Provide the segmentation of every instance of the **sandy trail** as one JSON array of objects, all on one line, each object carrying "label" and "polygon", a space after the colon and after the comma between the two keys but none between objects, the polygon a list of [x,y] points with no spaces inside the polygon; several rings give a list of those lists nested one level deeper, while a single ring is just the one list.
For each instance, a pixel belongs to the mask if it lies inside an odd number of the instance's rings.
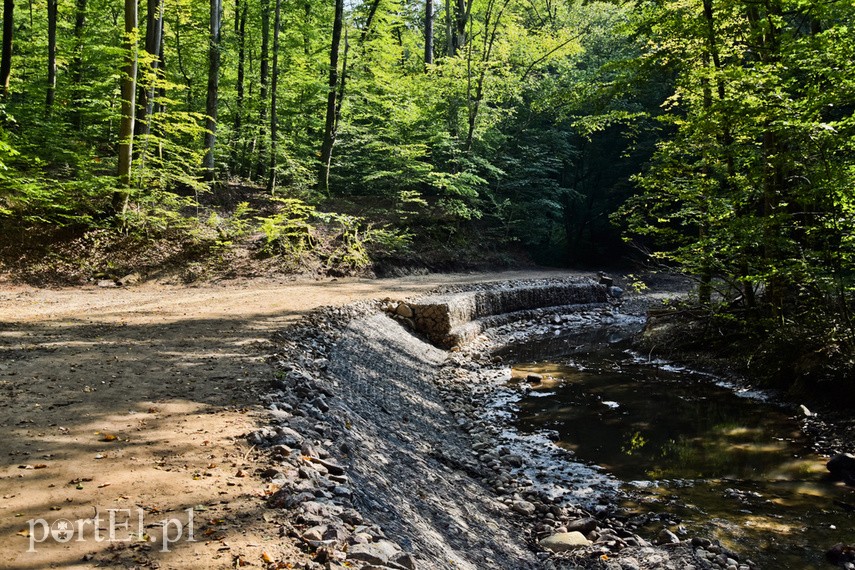
[{"label": "sandy trail", "polygon": [[[0,565],[7,569],[76,568],[232,568],[243,565],[281,567],[307,559],[280,532],[276,513],[263,508],[265,485],[256,471],[264,465],[242,437],[264,420],[257,396],[270,380],[271,370],[265,361],[270,333],[315,307],[383,297],[405,297],[445,284],[563,276],[568,273],[544,270],[484,274],[420,276],[389,280],[253,281],[194,287],[143,285],[122,290],[90,287],[51,290],[6,286],[0,290]],[[64,521],[73,532],[47,537],[39,518],[59,532]],[[164,529],[175,542],[164,549]],[[191,515],[194,541],[187,541]]]}]

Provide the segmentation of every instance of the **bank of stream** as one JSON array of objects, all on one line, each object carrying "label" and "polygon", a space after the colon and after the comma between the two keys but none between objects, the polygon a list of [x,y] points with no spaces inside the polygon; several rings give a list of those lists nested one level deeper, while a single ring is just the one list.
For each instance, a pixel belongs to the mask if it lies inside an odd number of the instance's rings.
[{"label": "bank of stream", "polygon": [[[338,568],[564,570],[584,568],[602,570],[750,570],[763,567],[817,567],[830,541],[845,540],[846,522],[833,503],[849,505],[848,490],[822,480],[822,460],[810,453],[798,432],[798,424],[772,402],[738,396],[704,376],[648,365],[616,344],[643,326],[645,304],[658,301],[653,297],[619,299],[587,280],[484,285],[413,300],[377,302],[316,311],[276,336],[276,382],[265,400],[270,409],[270,425],[248,435],[253,445],[271,450],[269,507],[286,520],[281,532],[300,541],[315,559],[307,568]],[[814,513],[788,514],[795,504],[815,501],[827,506]],[[577,304],[559,307],[544,304],[567,293]],[[425,336],[440,344],[457,340],[451,351],[431,345]],[[801,529],[824,524],[823,534],[808,534]],[[610,347],[592,354],[592,345]]]},{"label": "bank of stream", "polygon": [[501,353],[514,361],[512,383],[523,395],[516,404],[516,427],[524,434],[551,433],[559,446],[573,453],[574,460],[597,465],[621,482],[623,508],[628,527],[642,535],[655,536],[664,528],[678,536],[701,535],[713,538],[764,568],[819,568],[827,565],[824,554],[833,544],[851,542],[855,490],[830,480],[825,465],[827,458],[815,454],[799,426],[803,411],[779,402],[772,394],[741,388],[708,375],[656,362],[631,352],[619,333],[607,338],[554,338],[507,347]]}]

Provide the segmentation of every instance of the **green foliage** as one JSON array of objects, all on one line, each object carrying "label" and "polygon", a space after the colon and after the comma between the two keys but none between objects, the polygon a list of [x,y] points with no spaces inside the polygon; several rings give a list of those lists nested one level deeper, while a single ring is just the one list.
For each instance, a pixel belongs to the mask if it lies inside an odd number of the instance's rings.
[{"label": "green foliage", "polygon": [[279,211],[272,216],[259,218],[260,229],[265,235],[264,251],[270,254],[282,253],[297,257],[306,253],[313,245],[316,240],[314,236],[314,229],[309,220],[317,213],[315,208],[297,199],[287,199],[281,198],[276,201],[280,203]]},{"label": "green foliage", "polygon": [[[855,223],[852,204],[855,173],[852,87],[855,77],[850,63],[855,47],[849,24],[855,12],[851,4],[834,3],[818,5],[789,0],[777,0],[760,5],[740,0],[717,1],[705,11],[701,2],[676,1],[646,4],[636,23],[650,38],[638,64],[670,69],[675,78],[675,91],[665,99],[659,120],[668,136],[659,142],[650,166],[634,178],[641,192],[622,207],[614,218],[626,220],[628,228],[643,247],[651,247],[654,258],[681,266],[699,280],[699,301],[764,338],[761,351],[771,360],[784,353],[799,359],[808,353],[851,352],[855,347],[855,330],[849,317],[855,263],[852,234]],[[790,373],[775,367],[781,377],[810,368],[789,360]]]},{"label": "green foliage", "polygon": [[298,264],[309,255],[321,256],[327,267],[337,270],[365,270],[372,262],[372,254],[385,255],[406,251],[411,244],[412,236],[399,230],[387,227],[376,228],[359,217],[339,213],[320,212],[314,207],[298,199],[288,198],[278,198],[279,210],[272,216],[258,218],[259,228],[266,238],[261,250],[270,255],[278,255],[286,257]]}]

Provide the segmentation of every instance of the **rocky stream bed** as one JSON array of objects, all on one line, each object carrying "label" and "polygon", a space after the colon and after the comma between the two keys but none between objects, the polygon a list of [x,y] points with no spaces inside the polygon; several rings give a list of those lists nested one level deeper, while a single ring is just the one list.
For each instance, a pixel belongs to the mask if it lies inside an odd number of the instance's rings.
[{"label": "rocky stream bed", "polygon": [[[302,545],[315,559],[306,568],[355,569],[546,569],[595,568],[625,570],[654,568],[748,570],[757,565],[707,537],[677,536],[667,515],[626,513],[619,507],[620,483],[596,467],[574,462],[570,453],[553,444],[549,433],[523,436],[514,430],[509,405],[517,388],[509,385],[510,369],[496,353],[503,346],[528,338],[598,331],[606,336],[642,326],[644,312],[656,296],[631,297],[623,303],[585,282],[597,295],[594,303],[578,297],[572,306],[518,310],[511,319],[494,316],[451,350],[438,349],[414,332],[411,303],[388,299],[319,310],[276,335],[276,383],[264,401],[269,406],[270,425],[249,435],[250,443],[269,452],[270,466],[263,474],[270,484],[268,506],[287,514],[281,533]],[[654,536],[641,535],[653,521],[662,529]],[[517,281],[503,287],[520,288],[545,285]],[[462,291],[470,296],[482,290],[475,286]],[[445,289],[444,296],[462,292],[458,289]]]}]

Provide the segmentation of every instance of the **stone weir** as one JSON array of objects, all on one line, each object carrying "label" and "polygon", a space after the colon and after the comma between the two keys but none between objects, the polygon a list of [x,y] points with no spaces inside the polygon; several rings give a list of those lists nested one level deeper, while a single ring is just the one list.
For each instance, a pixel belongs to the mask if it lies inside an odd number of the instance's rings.
[{"label": "stone weir", "polygon": [[387,310],[440,347],[449,348],[466,343],[488,328],[497,326],[516,319],[524,318],[529,311],[552,307],[593,304],[607,302],[609,298],[607,287],[587,279],[576,279],[524,285],[516,284],[498,284],[488,289],[428,296],[387,306]]}]

